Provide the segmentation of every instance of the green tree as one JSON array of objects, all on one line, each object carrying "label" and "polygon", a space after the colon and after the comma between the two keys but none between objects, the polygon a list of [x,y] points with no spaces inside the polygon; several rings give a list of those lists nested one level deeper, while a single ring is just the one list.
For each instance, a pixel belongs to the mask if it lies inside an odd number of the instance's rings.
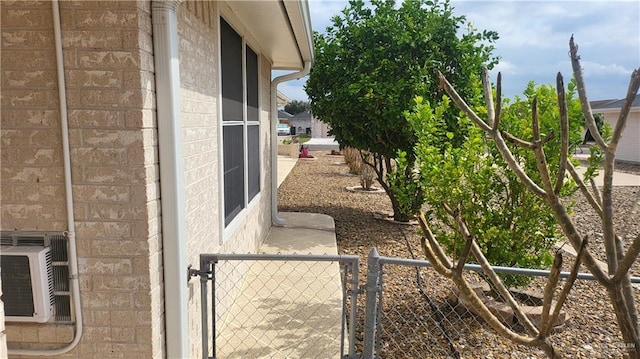
[{"label": "green tree", "polygon": [[284,110],[290,114],[295,115],[301,113],[310,109],[310,105],[309,102],[305,101],[298,100],[294,100],[284,105]]},{"label": "green tree", "polygon": [[[399,197],[397,192],[404,189],[393,184],[404,185],[420,180],[413,175],[415,159],[414,150],[415,136],[403,113],[411,108],[415,97],[420,96],[435,101],[440,97],[436,71],[444,72],[468,99],[472,91],[472,82],[480,76],[482,63],[495,64],[496,58],[491,58],[492,44],[499,36],[491,31],[478,32],[466,20],[464,16],[456,16],[448,1],[406,0],[398,8],[392,0],[373,0],[369,7],[361,0],[352,0],[340,15],[335,16],[325,35],[315,33],[315,62],[305,87],[311,101],[311,108],[315,117],[330,125],[332,134],[340,144],[373,153],[371,164],[376,172],[378,181],[390,197],[396,220],[407,221],[414,213],[405,213],[420,208],[422,200],[420,191],[415,191],[408,196],[406,191]],[[456,131],[456,110],[452,109],[445,116],[450,131]],[[395,160],[399,151],[404,154],[400,166]]]}]

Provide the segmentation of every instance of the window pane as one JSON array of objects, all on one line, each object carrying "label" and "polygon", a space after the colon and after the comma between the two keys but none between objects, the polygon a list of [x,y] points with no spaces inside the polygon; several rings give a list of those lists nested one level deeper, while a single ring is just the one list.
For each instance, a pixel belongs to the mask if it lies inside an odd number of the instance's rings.
[{"label": "window pane", "polygon": [[249,200],[253,199],[260,191],[260,140],[259,136],[260,132],[260,125],[249,125],[248,128],[248,188]]},{"label": "window pane", "polygon": [[244,207],[244,164],[243,125],[223,126],[223,145],[224,157],[223,161],[224,171],[224,196],[225,218],[225,226],[231,222]]},{"label": "window pane", "polygon": [[242,39],[224,19],[220,19],[221,45],[221,60],[222,82],[222,111],[223,121],[243,121],[243,93],[242,60]]},{"label": "window pane", "polygon": [[246,76],[247,98],[247,121],[259,121],[258,104],[258,56],[250,47],[246,46]]}]

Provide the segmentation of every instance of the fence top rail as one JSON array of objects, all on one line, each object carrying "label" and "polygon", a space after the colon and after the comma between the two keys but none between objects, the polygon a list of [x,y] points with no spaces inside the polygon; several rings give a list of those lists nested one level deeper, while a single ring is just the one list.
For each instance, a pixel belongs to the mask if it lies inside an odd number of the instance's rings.
[{"label": "fence top rail", "polygon": [[211,262],[213,263],[222,260],[230,261],[237,260],[264,261],[305,261],[328,262],[353,262],[357,263],[360,258],[356,255],[326,255],[304,254],[238,254],[231,253],[227,254],[200,254],[201,261]]},{"label": "fence top rail", "polygon": [[[497,273],[517,275],[548,277],[550,273],[550,270],[512,267],[494,266],[490,267]],[[431,263],[426,260],[420,260],[404,258],[398,258],[378,256],[378,262],[380,265],[387,264],[423,267],[431,267]],[[596,278],[590,273],[579,272],[577,275],[577,279],[590,280],[595,280]],[[483,271],[482,270],[481,266],[477,264],[465,264],[463,269],[479,272]],[[562,271],[560,274],[560,278],[568,278],[571,272]],[[630,277],[630,281],[633,283],[640,283],[640,277]]]}]

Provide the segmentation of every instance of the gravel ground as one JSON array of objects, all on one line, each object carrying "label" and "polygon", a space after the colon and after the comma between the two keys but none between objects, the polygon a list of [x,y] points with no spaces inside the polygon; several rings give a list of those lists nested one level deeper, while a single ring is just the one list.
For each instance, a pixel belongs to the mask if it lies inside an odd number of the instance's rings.
[{"label": "gravel ground", "polygon": [[[415,268],[388,265],[384,267],[381,353],[383,358],[448,358],[456,352],[463,358],[544,358],[544,354],[539,350],[516,345],[496,335],[480,320],[450,300],[450,283],[431,269],[420,269],[420,279],[424,295],[420,293]],[[335,220],[339,254],[356,254],[361,257],[360,278],[366,278],[366,256],[374,246],[382,256],[425,259],[420,251],[416,225],[399,225],[375,218],[375,214],[391,212],[391,205],[386,194],[355,193],[347,191],[346,187],[359,185],[359,178],[347,174],[348,170],[341,156],[333,156],[320,152],[315,152],[316,161],[300,160],[279,189],[280,211],[323,213],[332,216]],[[620,358],[624,353],[614,316],[604,289],[595,282],[578,280],[575,285],[565,306],[567,321],[550,339],[569,358]],[[628,221],[624,213],[630,213],[634,198],[639,195],[640,187],[619,187],[614,189],[616,222],[623,227],[627,239],[636,236],[640,231],[638,220]],[[591,245],[596,253],[602,246],[598,218],[591,213],[581,195],[576,195],[575,217],[576,225],[591,236]],[[358,304],[359,310],[358,340],[362,339],[364,295],[360,295]],[[625,172],[640,173],[640,165],[619,164],[616,168]],[[542,288],[545,279],[537,279],[530,285],[531,289]],[[565,268],[572,264],[573,258],[565,256]],[[640,275],[640,270],[635,267],[634,273]]]}]

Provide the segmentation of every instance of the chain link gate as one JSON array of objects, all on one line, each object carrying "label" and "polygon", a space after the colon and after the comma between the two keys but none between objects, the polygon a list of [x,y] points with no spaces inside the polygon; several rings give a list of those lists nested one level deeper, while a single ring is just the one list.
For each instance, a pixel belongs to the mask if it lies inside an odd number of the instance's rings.
[{"label": "chain link gate", "polygon": [[[200,254],[200,270],[191,270],[191,276],[200,276],[201,294],[202,359],[254,357],[261,356],[323,358],[340,356],[340,358],[357,358],[355,343],[358,284],[358,256],[335,255],[235,254]],[[212,303],[209,315],[209,293]],[[335,324],[340,321],[338,334]],[[211,292],[207,290],[211,280]]]}]

